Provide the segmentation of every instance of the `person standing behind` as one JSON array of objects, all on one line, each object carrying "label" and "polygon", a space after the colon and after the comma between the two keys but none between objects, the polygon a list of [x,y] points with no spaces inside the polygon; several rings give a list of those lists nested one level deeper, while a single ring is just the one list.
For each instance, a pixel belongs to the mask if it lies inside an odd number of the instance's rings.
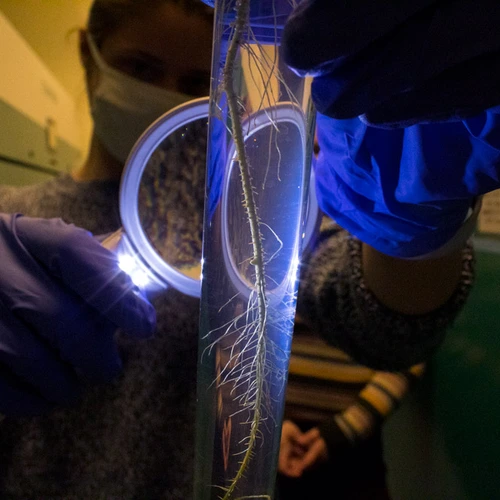
[{"label": "person standing behind", "polygon": [[383,424],[398,408],[400,403],[419,381],[425,372],[425,363],[421,363],[403,371],[393,372],[374,370],[357,363],[343,352],[330,346],[304,322],[297,318],[294,333],[288,378],[285,414],[282,429],[277,482],[277,500],[298,500],[304,498],[328,498],[331,493],[339,500],[388,500],[390,496],[387,484],[382,435]]}]

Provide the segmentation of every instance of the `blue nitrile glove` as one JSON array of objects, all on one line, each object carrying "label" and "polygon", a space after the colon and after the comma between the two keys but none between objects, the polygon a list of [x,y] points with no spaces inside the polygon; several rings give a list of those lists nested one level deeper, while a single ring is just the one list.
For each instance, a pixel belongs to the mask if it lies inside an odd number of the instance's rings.
[{"label": "blue nitrile glove", "polygon": [[85,384],[110,381],[121,371],[121,361],[113,338],[117,327],[140,338],[152,335],[155,325],[155,312],[151,304],[138,294],[129,277],[119,269],[114,254],[102,247],[89,232],[55,219],[40,219],[14,215],[0,214],[0,413],[8,415],[23,415],[40,414],[55,406],[73,403]]},{"label": "blue nitrile glove", "polygon": [[336,2],[332,0],[303,0],[287,20],[283,35],[284,56],[287,63],[300,74],[315,75],[312,87],[312,96],[319,112],[338,119],[359,117],[368,124],[389,128],[436,121],[459,121],[463,118],[476,115],[483,110],[500,104],[500,38],[497,33],[500,22],[500,3],[496,0],[354,0],[347,2]]},{"label": "blue nitrile glove", "polygon": [[[358,118],[339,120],[318,114],[317,130],[320,153],[315,167],[318,202],[321,209],[354,235],[383,253],[400,258],[415,258],[434,257],[461,246],[474,229],[474,218],[463,225],[469,211],[478,195],[500,188],[500,106],[463,121],[420,125],[390,130],[368,126]],[[461,237],[450,246],[457,234]]]}]

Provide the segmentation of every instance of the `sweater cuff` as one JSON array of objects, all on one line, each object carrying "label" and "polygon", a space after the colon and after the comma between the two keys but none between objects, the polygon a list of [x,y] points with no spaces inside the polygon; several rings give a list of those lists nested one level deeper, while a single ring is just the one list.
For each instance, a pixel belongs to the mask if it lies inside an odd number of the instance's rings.
[{"label": "sweater cuff", "polygon": [[327,447],[330,456],[337,453],[339,451],[351,449],[356,445],[356,441],[351,441],[341,429],[335,420],[335,418],[332,418],[319,425],[321,437],[325,440]]}]

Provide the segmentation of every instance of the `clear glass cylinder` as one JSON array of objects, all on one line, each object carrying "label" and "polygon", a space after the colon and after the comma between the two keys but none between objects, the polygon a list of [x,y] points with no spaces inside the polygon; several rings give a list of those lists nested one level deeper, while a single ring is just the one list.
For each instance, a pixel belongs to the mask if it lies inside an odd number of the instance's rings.
[{"label": "clear glass cylinder", "polygon": [[310,101],[309,80],[297,76],[284,65],[280,52],[280,37],[283,26],[295,3],[288,0],[216,0],[213,59],[207,161],[207,185],[204,222],[198,382],[197,435],[195,470],[195,499],[273,499],[298,283],[298,267],[304,236],[313,142],[314,115]]}]

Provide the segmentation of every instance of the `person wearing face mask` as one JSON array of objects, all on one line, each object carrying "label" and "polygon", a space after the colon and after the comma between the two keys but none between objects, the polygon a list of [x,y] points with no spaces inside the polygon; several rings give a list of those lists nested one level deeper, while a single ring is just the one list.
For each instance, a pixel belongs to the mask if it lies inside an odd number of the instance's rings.
[{"label": "person wearing face mask", "polygon": [[[150,124],[167,111],[196,97],[208,96],[211,53],[211,32],[209,26],[211,15],[195,2],[163,2],[152,4],[178,3],[180,7],[170,7],[172,12],[170,16],[163,15],[165,22],[163,30],[159,19],[151,29],[145,24],[149,9],[130,1],[130,10],[137,11],[137,17],[127,16],[126,2],[94,2],[89,18],[88,29],[80,32],[80,49],[82,61],[86,72],[90,108],[94,126],[89,155],[85,164],[72,175],[77,180],[86,180],[90,178],[108,178],[119,179],[125,162],[135,142]],[[197,33],[198,39],[188,39],[179,32],[184,29]],[[193,4],[191,9],[193,16],[187,16],[189,4]]]},{"label": "person wearing face mask", "polygon": [[82,45],[87,45],[92,61],[99,73],[98,82],[92,91],[91,106],[91,111],[94,124],[94,133],[106,150],[111,155],[123,165],[126,161],[129,153],[142,132],[161,115],[173,108],[192,99],[194,95],[189,95],[179,91],[165,89],[144,81],[139,80],[110,66],[103,58],[91,35],[87,32],[86,37],[81,41]]},{"label": "person wearing face mask", "polygon": [[[136,292],[127,276],[119,272],[114,255],[99,244],[100,237],[120,228],[119,187],[125,161],[136,140],[153,121],[180,103],[209,94],[212,41],[213,11],[197,0],[93,0],[85,29],[80,32],[79,44],[93,126],[88,153],[82,165],[45,183],[20,187],[0,186],[0,477],[0,498],[166,498],[174,500],[190,498],[192,488],[199,301],[172,288],[149,304]],[[183,251],[200,258],[204,191],[206,126],[183,140],[183,165],[171,160],[169,151],[161,151],[167,182],[175,195],[169,204],[170,213],[192,214],[179,238]]]},{"label": "person wearing face mask", "polygon": [[[156,332],[152,338],[141,340],[114,329],[126,326],[129,320],[104,307],[106,294],[118,304],[121,287],[95,295],[103,281],[86,282],[82,271],[78,305],[88,307],[95,322],[71,326],[79,317],[54,300],[45,307],[44,325],[63,325],[55,347],[48,333],[40,341],[27,344],[18,323],[19,308],[11,306],[0,286],[0,305],[5,305],[0,322],[0,412],[5,416],[0,424],[0,496],[7,498],[137,498],[178,500],[192,498],[199,301],[170,288],[152,301],[156,311]],[[182,100],[208,94],[212,39],[212,10],[197,0],[93,0],[87,27],[81,34],[80,47],[94,127],[87,160],[73,172],[40,185],[17,188],[0,187],[0,213],[20,212],[24,216],[1,216],[0,245],[29,260],[31,276],[51,273],[51,289],[64,286],[68,271],[81,262],[72,251],[84,240],[89,246],[84,263],[88,264],[96,242],[91,235],[104,235],[121,227],[118,205],[119,182],[126,159],[136,139],[150,122]],[[313,320],[322,332],[359,362],[380,370],[403,370],[426,359],[439,346],[445,331],[463,307],[470,290],[474,272],[472,249],[468,244],[437,261],[412,263],[370,253],[361,242],[330,222],[323,229],[316,246],[303,263],[298,310],[308,323]],[[183,251],[198,259],[201,255],[201,220],[203,212],[206,134],[199,130],[184,143],[183,163],[172,161],[167,148],[159,155],[171,196],[164,199],[169,214],[184,214],[185,223],[178,239]],[[29,359],[32,370],[12,372],[4,366],[8,348],[14,359]],[[61,376],[42,389],[36,381],[53,368],[46,359],[57,359]],[[32,405],[21,407],[17,398],[5,399],[5,380],[11,380]],[[146,310],[135,318],[134,330],[150,331],[153,323],[144,302],[139,302]],[[358,444],[357,435],[342,430],[333,421],[330,431],[344,444]],[[367,399],[355,402],[352,413],[373,424],[377,418],[367,415]],[[32,317],[22,317],[33,337],[41,333]],[[67,379],[68,373],[82,386],[77,395],[72,386],[57,383]],[[16,281],[16,273],[1,271],[2,284]],[[371,291],[375,269],[378,273],[380,298]],[[383,291],[397,278],[397,297]],[[345,416],[343,430],[357,424]],[[64,222],[46,224],[46,219],[61,218]],[[69,224],[85,228],[84,234]],[[56,232],[60,238],[48,245]],[[108,349],[99,352],[99,341]],[[90,342],[83,334],[91,330]],[[176,215],[169,215],[174,227]]]}]

